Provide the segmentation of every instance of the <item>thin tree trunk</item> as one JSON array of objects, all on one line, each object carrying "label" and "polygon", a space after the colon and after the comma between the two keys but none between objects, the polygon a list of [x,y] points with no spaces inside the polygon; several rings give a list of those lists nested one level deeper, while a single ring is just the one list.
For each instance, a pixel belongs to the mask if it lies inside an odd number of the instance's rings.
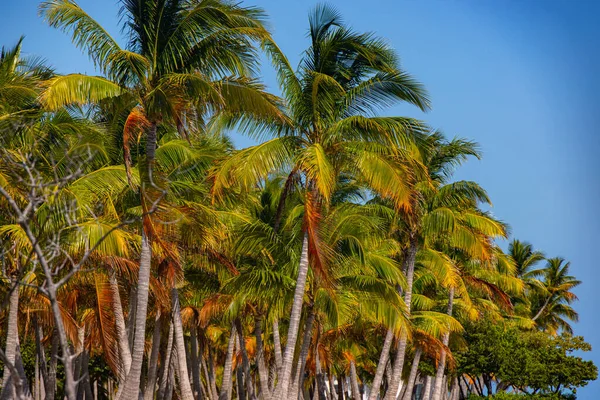
[{"label": "thin tree trunk", "polygon": [[[16,361],[18,342],[18,319],[19,297],[19,285],[16,279],[11,279],[11,283],[10,285],[12,289],[9,299],[9,309],[5,350],[5,356],[8,362],[14,366]],[[18,377],[11,377],[11,373],[9,368],[5,366],[2,380],[4,387],[1,396],[2,399],[15,398],[16,394],[13,382],[13,379],[21,379]]]},{"label": "thin tree trunk", "polygon": [[168,384],[170,371],[169,370],[172,362],[171,361],[173,350],[174,332],[173,322],[171,318],[169,326],[169,331],[167,343],[162,362],[162,370],[161,379],[159,383],[159,388],[158,392],[157,399],[161,399],[165,396]]},{"label": "thin tree trunk", "polygon": [[201,400],[203,396],[201,388],[200,366],[198,350],[198,346],[197,331],[198,327],[197,316],[194,312],[193,322],[193,326],[191,328],[191,332],[190,339],[191,343],[192,379],[194,391],[194,394],[197,399]]},{"label": "thin tree trunk", "polygon": [[232,369],[234,349],[235,344],[236,340],[236,331],[235,324],[232,324],[231,332],[229,340],[228,345],[224,367],[222,384],[219,396],[219,400],[231,400],[232,390]]},{"label": "thin tree trunk", "polygon": [[[151,272],[152,248],[151,238],[149,237],[145,227],[143,227],[139,270],[138,275],[137,295],[135,307],[135,325],[131,366],[125,382],[124,388],[119,399],[120,400],[130,400],[137,399],[140,391],[140,380],[144,356],[145,336],[149,289],[149,284]],[[146,152],[146,159],[150,184],[153,185],[153,179],[152,174],[157,143],[157,124],[153,121],[147,133]],[[144,194],[142,189],[140,194],[143,200]]]},{"label": "thin tree trunk", "polygon": [[[46,392],[46,388],[51,385],[50,384],[48,373],[48,368],[46,360],[46,355],[42,344],[43,332],[41,325],[39,325],[38,320],[36,315],[34,315],[34,324],[36,344],[36,352],[39,362],[39,370],[40,370],[43,382],[43,391]],[[44,399],[46,396],[44,392]]]},{"label": "thin tree trunk", "polygon": [[54,328],[52,335],[52,341],[50,358],[48,368],[48,384],[45,388],[46,392],[46,400],[54,400],[56,393],[56,381],[57,367],[59,344],[58,332]]},{"label": "thin tree trunk", "polygon": [[290,398],[294,398],[299,397],[299,394],[302,393],[304,385],[304,379],[306,363],[310,347],[312,334],[312,328],[314,323],[315,317],[314,307],[311,305],[308,310],[308,315],[305,324],[301,347],[301,351],[298,360],[295,378],[292,385],[292,389]]},{"label": "thin tree trunk", "polygon": [[404,396],[401,398],[404,400],[411,400],[415,384],[418,371],[418,367],[420,362],[420,360],[422,353],[422,348],[417,346],[415,353],[410,373],[405,390]]},{"label": "thin tree trunk", "polygon": [[194,397],[189,378],[187,363],[187,358],[182,325],[178,292],[176,288],[171,289],[173,309],[174,341],[177,354],[178,367],[177,374],[179,379],[180,391],[180,395],[183,400],[194,400]]},{"label": "thin tree trunk", "polygon": [[[237,396],[238,400],[247,400],[246,393],[244,386],[244,381],[242,365],[238,365],[236,369],[236,378],[237,392]],[[238,343],[238,347],[239,345],[239,339],[237,339]]]},{"label": "thin tree trunk", "polygon": [[213,395],[213,399],[218,399],[219,395],[217,390],[215,372],[215,364],[214,355],[212,350],[209,346],[208,350],[209,356],[208,375],[209,373],[209,383],[210,389]]},{"label": "thin tree trunk", "polygon": [[451,389],[450,400],[458,400],[459,388],[458,379],[455,377],[452,381],[452,385]]},{"label": "thin tree trunk", "polygon": [[338,400],[345,400],[344,389],[343,376],[337,376],[337,382],[338,384],[337,388],[338,396]]},{"label": "thin tree trunk", "polygon": [[132,400],[138,398],[140,390],[140,380],[144,356],[145,336],[146,321],[148,304],[149,285],[151,270],[152,249],[150,240],[143,229],[139,271],[138,276],[137,297],[135,325],[132,359],[130,370],[125,381],[124,387],[118,400]]},{"label": "thin tree trunk", "polygon": [[76,379],[75,389],[77,393],[77,397],[79,398],[83,395],[83,391],[79,394],[80,390],[80,386],[82,383],[82,370],[84,345],[85,335],[85,326],[77,327],[78,338],[78,342],[76,348],[75,358],[74,375],[75,381]]},{"label": "thin tree trunk", "polygon": [[389,357],[390,350],[393,342],[394,335],[392,330],[388,328],[384,341],[382,349],[376,371],[373,381],[371,391],[369,396],[369,400],[376,400],[379,394],[382,381],[384,376],[385,370]]},{"label": "thin tree trunk", "polygon": [[128,310],[126,330],[127,334],[127,342],[129,349],[130,355],[133,350],[136,316],[137,291],[135,286],[131,286],[129,293],[129,306]]},{"label": "thin tree trunk", "polygon": [[236,330],[238,335],[238,340],[239,346],[242,356],[242,363],[246,387],[246,391],[248,395],[251,400],[256,400],[252,378],[250,371],[250,364],[247,352],[245,343],[245,339],[242,326],[241,321],[238,316],[234,322],[236,326]]},{"label": "thin tree trunk", "polygon": [[[441,349],[439,362],[437,367],[435,383],[433,391],[432,400],[442,400],[442,389],[444,373],[445,369],[446,353],[445,349]],[[448,316],[452,316],[453,303],[454,293],[454,288],[451,287],[449,291],[449,297],[447,311]],[[443,334],[442,342],[444,346],[448,346],[449,340],[449,331]]]},{"label": "thin tree trunk", "polygon": [[287,339],[287,343],[284,354],[281,372],[278,383],[275,390],[275,399],[286,399],[291,377],[291,373],[293,362],[295,346],[298,333],[308,270],[309,266],[308,251],[308,238],[306,233],[304,236],[298,274],[290,318]]},{"label": "thin tree trunk", "polygon": [[432,383],[431,385],[432,377],[428,375],[425,380],[424,388],[423,391],[423,395],[421,400],[429,400],[431,396],[431,391]]},{"label": "thin tree trunk", "polygon": [[318,340],[315,349],[315,370],[316,374],[315,381],[316,379],[315,389],[318,393],[318,400],[327,400],[327,390],[321,364],[319,352],[319,344]]},{"label": "thin tree trunk", "polygon": [[[393,378],[387,391],[386,398],[388,400],[395,400],[399,390],[402,378],[402,371],[404,363],[408,339],[407,332],[404,330],[402,331],[398,345],[396,357],[393,368]],[[418,247],[418,243],[416,237],[412,236],[410,240],[410,245],[405,260],[407,284],[405,295],[405,303],[408,315],[410,316],[412,296],[412,289],[414,277],[415,260]],[[379,387],[374,389],[378,391]]]},{"label": "thin tree trunk", "polygon": [[332,400],[338,400],[338,396],[335,385],[333,374],[332,376],[330,369],[327,374],[328,375],[329,389],[329,393]]},{"label": "thin tree trunk", "polygon": [[281,346],[281,342],[279,328],[278,319],[274,317],[273,324],[273,331],[274,351],[275,361],[277,368],[278,373],[280,375],[283,362]]},{"label": "thin tree trunk", "polygon": [[260,397],[264,400],[271,400],[271,395],[269,387],[269,374],[265,364],[264,355],[264,346],[262,338],[262,332],[261,325],[263,320],[261,315],[257,315],[255,318],[255,330],[254,330],[256,341],[256,361],[258,370],[261,395]]},{"label": "thin tree trunk", "polygon": [[154,398],[157,374],[158,360],[160,349],[162,330],[161,315],[160,310],[155,317],[155,325],[152,340],[152,348],[150,358],[148,364],[148,370],[147,381],[144,392],[144,400],[151,400]]},{"label": "thin tree trunk", "polygon": [[361,397],[358,382],[356,367],[354,360],[353,359],[350,363],[350,376],[351,382],[352,396],[353,400],[361,400]]},{"label": "thin tree trunk", "polygon": [[109,281],[111,292],[113,303],[112,301],[113,310],[115,317],[115,326],[116,330],[122,369],[119,374],[119,382],[123,384],[130,368],[132,359],[129,344],[121,300],[115,271],[113,269],[109,274]]}]

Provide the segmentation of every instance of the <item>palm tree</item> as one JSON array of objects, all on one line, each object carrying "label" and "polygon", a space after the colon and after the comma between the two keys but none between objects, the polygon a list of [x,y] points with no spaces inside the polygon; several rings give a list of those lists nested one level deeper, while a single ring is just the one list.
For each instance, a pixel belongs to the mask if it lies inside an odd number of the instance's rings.
[{"label": "palm tree", "polygon": [[[71,33],[75,45],[85,50],[105,77],[98,77],[73,74],[57,77],[51,80],[41,98],[46,107],[55,108],[67,104],[83,104],[119,97],[127,114],[123,137],[125,161],[127,168],[130,164],[129,141],[140,132],[146,133],[145,164],[141,197],[145,217],[140,258],[137,290],[135,330],[131,364],[120,398],[132,398],[138,395],[143,358],[154,231],[150,214],[161,200],[160,184],[153,175],[159,127],[175,126],[184,138],[202,124],[205,117],[224,108],[238,117],[247,115],[276,119],[280,114],[275,99],[265,94],[257,82],[245,76],[252,72],[256,62],[252,41],[269,39],[269,35],[262,23],[263,11],[220,1],[191,2],[175,0],[123,0],[122,16],[128,36],[128,48],[123,49],[106,30],[71,0],[54,0],[43,2],[39,9],[50,25]],[[191,391],[185,390],[184,397],[190,399]]]},{"label": "palm tree", "polygon": [[530,295],[532,304],[532,320],[535,321],[540,328],[556,336],[559,329],[572,334],[572,328],[567,320],[577,322],[578,320],[578,314],[570,305],[578,298],[571,290],[582,283],[573,276],[569,275],[570,262],[566,262],[563,258],[548,258],[547,265],[542,269],[537,271],[537,274],[542,277],[543,288],[536,291],[532,291]]},{"label": "palm tree", "polygon": [[[303,297],[309,265],[326,280],[328,256],[320,244],[319,223],[328,207],[338,176],[347,174],[392,201],[398,207],[408,206],[408,192],[406,185],[410,174],[402,163],[407,157],[412,139],[419,137],[424,129],[418,121],[400,117],[377,117],[377,111],[400,101],[410,102],[425,111],[430,106],[424,89],[399,67],[396,54],[380,39],[370,34],[358,34],[344,25],[339,14],[331,7],[325,5],[316,7],[309,17],[309,36],[312,44],[305,52],[298,71],[294,71],[281,53],[272,51],[287,104],[290,126],[278,127],[278,137],[239,153],[231,159],[216,181],[216,188],[231,186],[231,176],[242,182],[255,182],[274,169],[288,169],[292,181],[296,175],[302,177],[305,194],[303,241],[295,293],[291,311],[285,352],[276,391],[276,398],[284,398],[289,388],[294,352],[302,310]],[[231,124],[234,120],[224,119],[223,125]]]},{"label": "palm tree", "polygon": [[[414,276],[416,258],[420,250],[427,249],[437,236],[454,236],[456,246],[470,246],[460,238],[465,233],[464,226],[460,224],[457,210],[468,204],[474,204],[479,201],[490,202],[486,192],[474,182],[464,181],[448,183],[455,168],[471,156],[480,157],[476,143],[460,139],[446,140],[441,132],[433,132],[422,147],[423,166],[426,170],[425,175],[411,186],[413,203],[410,209],[398,213],[393,229],[394,238],[404,245],[403,268],[407,282],[407,289],[404,294],[406,307],[410,313],[412,298],[412,287]],[[402,331],[400,335],[395,359],[393,363],[393,380],[388,389],[388,396],[393,396],[399,391],[408,339],[408,332]],[[374,380],[370,399],[374,400],[378,394],[388,357],[387,352],[394,337],[389,332],[386,336]]]}]

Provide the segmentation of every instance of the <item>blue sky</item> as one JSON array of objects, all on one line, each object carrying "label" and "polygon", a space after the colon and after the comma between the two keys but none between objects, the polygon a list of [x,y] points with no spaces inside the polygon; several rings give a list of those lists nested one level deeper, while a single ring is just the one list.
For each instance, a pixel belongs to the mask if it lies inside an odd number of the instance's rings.
[{"label": "blue sky", "polygon": [[[457,178],[476,180],[487,189],[494,203],[493,213],[511,225],[513,236],[531,242],[550,256],[561,256],[571,261],[573,273],[584,282],[577,291],[580,300],[576,305],[582,321],[574,326],[576,331],[595,347],[590,357],[600,366],[600,318],[600,293],[597,288],[600,272],[596,265],[600,236],[600,220],[596,206],[600,191],[598,176],[600,141],[597,131],[600,124],[600,51],[600,25],[596,21],[600,4],[591,0],[503,0],[493,1],[459,0],[330,1],[339,9],[348,23],[359,31],[375,31],[398,50],[404,67],[427,86],[433,102],[433,109],[428,115],[402,105],[387,113],[421,118],[450,136],[461,136],[478,141],[484,153],[483,161],[472,161],[458,171]],[[93,67],[82,53],[71,45],[69,37],[46,26],[37,15],[38,0],[3,1],[0,16],[0,45],[13,44],[22,33],[26,35],[24,51],[44,57],[61,72],[94,72]],[[306,45],[307,13],[316,2],[260,0],[246,2],[266,8],[277,42],[295,64]],[[119,35],[116,0],[81,0],[80,4],[117,36]],[[579,392],[579,399],[596,399],[600,383],[593,383]],[[264,81],[276,92],[273,70],[266,64],[262,71]],[[236,143],[241,146],[251,142],[236,135]]]}]

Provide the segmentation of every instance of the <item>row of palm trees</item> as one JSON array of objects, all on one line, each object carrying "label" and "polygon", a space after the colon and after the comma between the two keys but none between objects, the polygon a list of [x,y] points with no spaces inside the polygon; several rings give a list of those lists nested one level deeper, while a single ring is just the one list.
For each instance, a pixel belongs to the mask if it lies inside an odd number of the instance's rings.
[{"label": "row of palm trees", "polygon": [[[425,400],[457,399],[460,393],[453,371],[452,344],[460,339],[465,322],[486,318],[549,332],[570,331],[569,322],[577,319],[572,288],[579,284],[562,259],[547,259],[547,267],[536,269],[544,257],[528,244],[514,240],[505,254],[494,240],[508,237],[507,225],[482,208],[492,203],[476,182],[453,180],[453,171],[470,157],[481,157],[476,142],[448,138],[416,119],[380,114],[391,106],[405,101],[426,112],[431,105],[424,87],[399,67],[398,56],[381,37],[351,30],[331,6],[317,6],[309,16],[309,44],[297,69],[292,67],[267,30],[263,10],[221,0],[122,0],[121,18],[128,45],[124,47],[72,0],[54,0],[41,3],[40,14],[51,25],[71,35],[74,43],[91,57],[101,75],[61,74],[21,54],[21,43],[3,50],[0,60],[0,125],[3,149],[0,163],[1,225],[5,342],[1,356],[4,367],[2,398],[97,398],[266,399],[411,399],[417,383],[425,381]],[[278,74],[282,98],[269,93],[256,78],[260,50],[270,58]],[[232,128],[260,140],[260,145],[235,150],[226,134]],[[34,357],[26,360],[22,348],[35,342]]]}]

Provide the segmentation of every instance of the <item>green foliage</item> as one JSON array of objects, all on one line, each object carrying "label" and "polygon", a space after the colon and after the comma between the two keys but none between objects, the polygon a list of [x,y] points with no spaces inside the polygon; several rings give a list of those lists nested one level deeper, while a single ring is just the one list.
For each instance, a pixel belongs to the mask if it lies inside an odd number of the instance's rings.
[{"label": "green foliage", "polygon": [[459,373],[472,377],[481,376],[496,376],[497,384],[505,388],[511,387],[521,392],[531,394],[565,396],[576,393],[577,388],[582,387],[597,378],[597,368],[591,361],[587,361],[572,353],[590,351],[591,347],[582,337],[565,334],[555,337],[543,332],[533,331],[523,331],[516,327],[505,323],[493,324],[489,322],[483,322],[468,328],[464,338],[468,344],[468,350],[455,353]]}]

